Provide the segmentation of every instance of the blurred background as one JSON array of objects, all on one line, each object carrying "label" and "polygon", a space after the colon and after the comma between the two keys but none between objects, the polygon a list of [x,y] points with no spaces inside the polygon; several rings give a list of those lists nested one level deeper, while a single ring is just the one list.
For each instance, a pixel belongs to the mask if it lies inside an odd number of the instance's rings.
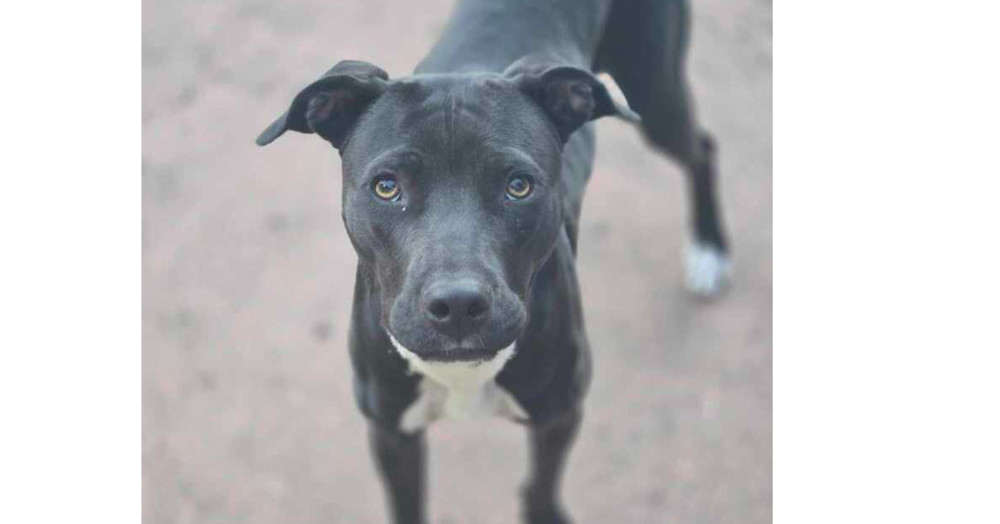
[{"label": "blurred background", "polygon": [[[143,519],[147,523],[385,523],[383,495],[369,458],[364,420],[354,406],[345,344],[356,260],[340,220],[340,167],[337,152],[315,137],[293,134],[261,150],[252,143],[259,132],[284,110],[295,93],[341,59],[364,59],[381,66],[393,77],[409,74],[443,28],[452,0],[239,1],[145,0],[143,4]],[[734,284],[723,298],[708,303],[685,293],[681,263],[687,212],[682,173],[648,148],[630,125],[607,118],[598,123],[598,156],[584,209],[578,264],[595,370],[583,428],[569,463],[564,490],[566,506],[579,523],[766,523],[772,520],[772,395],[772,25],[770,0],[694,0],[693,41],[688,67],[702,122],[720,142],[721,198],[734,252]],[[429,431],[430,513],[435,524],[516,522],[517,489],[528,471],[524,429],[502,420],[440,422]]]}]

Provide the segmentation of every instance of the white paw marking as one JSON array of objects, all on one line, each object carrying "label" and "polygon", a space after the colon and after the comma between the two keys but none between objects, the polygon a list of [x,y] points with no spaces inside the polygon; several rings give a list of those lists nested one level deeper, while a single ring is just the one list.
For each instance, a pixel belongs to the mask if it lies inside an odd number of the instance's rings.
[{"label": "white paw marking", "polygon": [[727,255],[715,247],[701,242],[693,241],[687,247],[685,259],[686,263],[686,281],[688,289],[694,293],[703,296],[714,296],[719,294],[725,287],[729,280],[731,273],[731,263]]},{"label": "white paw marking", "polygon": [[497,384],[494,379],[506,363],[514,355],[515,343],[505,347],[491,360],[480,362],[451,362],[447,363],[427,362],[398,342],[391,333],[387,332],[390,340],[397,351],[409,364],[411,373],[417,373],[423,376],[419,385],[420,395],[404,412],[400,421],[400,429],[405,432],[412,433],[427,427],[430,423],[443,418],[466,418],[486,416],[501,416],[506,418],[525,420],[529,418],[527,413],[512,395]]}]

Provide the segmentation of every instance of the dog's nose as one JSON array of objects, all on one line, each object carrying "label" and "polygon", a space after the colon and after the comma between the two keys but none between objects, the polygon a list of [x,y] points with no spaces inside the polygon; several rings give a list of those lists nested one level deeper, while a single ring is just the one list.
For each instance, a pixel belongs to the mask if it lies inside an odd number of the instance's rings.
[{"label": "dog's nose", "polygon": [[436,282],[427,288],[424,295],[424,308],[430,321],[440,330],[450,335],[457,336],[462,332],[468,332],[481,326],[488,316],[490,305],[489,297],[484,286],[472,280],[461,280]]}]

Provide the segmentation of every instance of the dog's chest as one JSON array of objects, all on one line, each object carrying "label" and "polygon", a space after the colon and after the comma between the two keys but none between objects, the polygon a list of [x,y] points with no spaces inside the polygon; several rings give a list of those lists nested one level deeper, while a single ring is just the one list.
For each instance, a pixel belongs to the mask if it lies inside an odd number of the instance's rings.
[{"label": "dog's chest", "polygon": [[419,384],[419,396],[404,412],[400,421],[400,429],[405,432],[412,433],[425,428],[434,421],[448,418],[457,419],[496,416],[516,420],[528,420],[528,415],[512,395],[491,379],[483,383],[451,384],[445,385],[425,375]]},{"label": "dog's chest", "polygon": [[400,429],[411,434],[426,427],[432,422],[445,418],[465,418],[487,416],[499,416],[516,420],[528,420],[528,414],[512,395],[495,382],[495,378],[507,361],[513,357],[515,349],[514,343],[503,349],[491,360],[475,363],[462,362],[448,363],[427,362],[401,344],[389,333],[389,339],[398,352],[409,364],[410,372],[421,375],[417,397],[403,413],[400,420]]}]

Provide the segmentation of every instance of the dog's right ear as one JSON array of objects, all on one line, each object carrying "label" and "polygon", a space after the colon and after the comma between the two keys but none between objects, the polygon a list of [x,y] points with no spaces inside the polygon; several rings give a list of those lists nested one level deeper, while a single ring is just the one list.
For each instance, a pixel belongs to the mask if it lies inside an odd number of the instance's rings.
[{"label": "dog's right ear", "polygon": [[316,133],[339,149],[343,143],[345,137],[364,110],[386,90],[388,74],[379,67],[360,61],[341,61],[318,80],[309,85],[295,96],[288,111],[267,127],[255,142],[261,146],[267,145],[289,130],[305,133]]}]

